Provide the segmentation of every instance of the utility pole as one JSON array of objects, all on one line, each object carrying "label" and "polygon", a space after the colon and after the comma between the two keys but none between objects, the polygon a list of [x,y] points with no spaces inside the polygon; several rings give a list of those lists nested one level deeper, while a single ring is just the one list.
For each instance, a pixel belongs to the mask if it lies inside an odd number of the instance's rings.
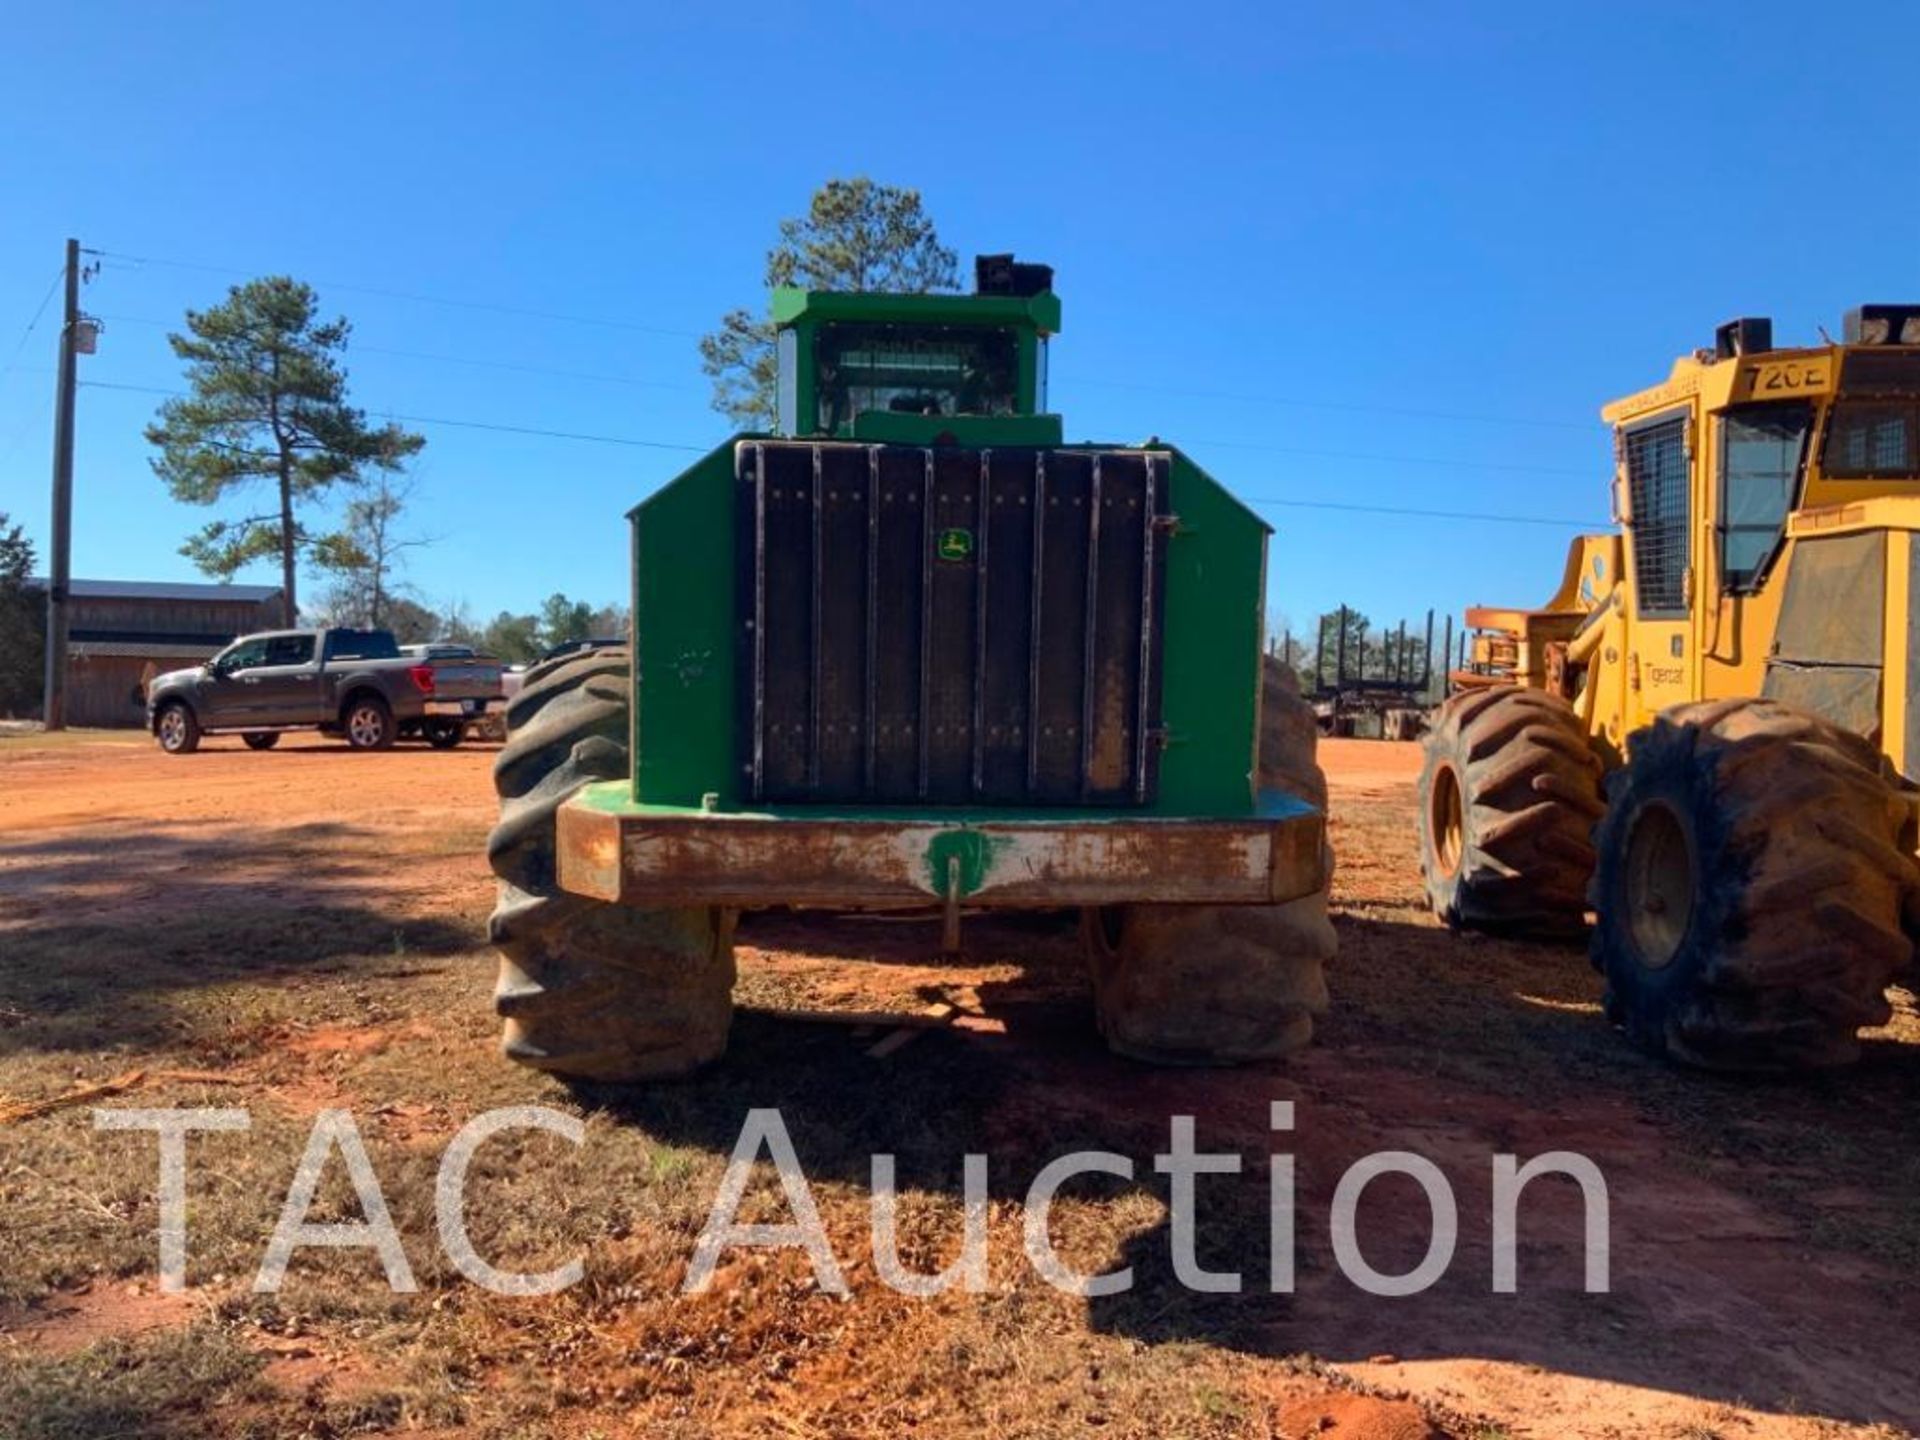
[{"label": "utility pole", "polygon": [[59,339],[52,482],[52,511],[43,708],[44,727],[52,732],[65,728],[71,549],[72,491],[76,369],[76,331],[79,319],[80,243],[71,237],[66,243],[63,320]]}]

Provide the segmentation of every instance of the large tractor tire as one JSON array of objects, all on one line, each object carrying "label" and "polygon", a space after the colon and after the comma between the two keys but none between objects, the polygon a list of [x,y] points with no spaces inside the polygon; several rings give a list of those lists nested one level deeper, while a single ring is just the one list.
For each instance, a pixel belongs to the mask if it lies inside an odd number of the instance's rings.
[{"label": "large tractor tire", "polygon": [[1638,1046],[1665,1058],[1710,1069],[1773,1072],[1838,1065],[1858,1058],[1857,1029],[1887,1022],[1886,986],[1913,951],[1902,923],[1920,892],[1906,795],[1876,746],[1819,718],[1764,698],[1679,705],[1629,741],[1629,762],[1610,779],[1609,810],[1595,837],[1600,857],[1592,895],[1598,917],[1590,954],[1606,978],[1608,1015]]},{"label": "large tractor tire", "polygon": [[494,765],[501,815],[489,839],[489,862],[502,883],[489,934],[501,954],[495,1004],[505,1021],[503,1050],[510,1059],[577,1081],[636,1081],[682,1076],[724,1053],[732,1013],[733,913],[705,908],[643,909],[600,902],[562,891],[556,881],[556,811],[585,784],[629,775],[630,666],[626,650],[599,650],[538,666],[508,711],[508,738]]},{"label": "large tractor tire", "polygon": [[1460,693],[1440,706],[1425,742],[1425,760],[1419,787],[1418,820],[1422,875],[1430,908],[1448,927],[1545,938],[1568,938],[1584,930],[1588,887],[1596,860],[1590,832],[1606,808],[1601,789],[1603,766],[1574,711],[1563,700],[1539,690],[1504,686]]},{"label": "large tractor tire", "polygon": [[1137,905],[1091,908],[1082,915],[1083,944],[1090,960],[1097,1017],[1101,1033],[1114,1052],[1158,1065],[1226,1065],[1282,1058],[1304,1047],[1311,1039],[1315,1017],[1327,1011],[1329,998],[1323,967],[1336,945],[1322,895],[1280,906]]},{"label": "large tractor tire", "polygon": [[[1157,1064],[1218,1065],[1283,1058],[1310,1043],[1315,1019],[1330,1005],[1324,967],[1338,948],[1324,889],[1310,896],[1278,906],[1140,905],[1105,907],[1082,912],[1082,943],[1091,968],[1097,1020],[1111,1050]],[[1318,730],[1315,717],[1280,664],[1269,658],[1264,675],[1259,760],[1259,785],[1286,791],[1324,810],[1327,784],[1314,756]],[[1322,856],[1326,875],[1332,877],[1331,847]]]}]

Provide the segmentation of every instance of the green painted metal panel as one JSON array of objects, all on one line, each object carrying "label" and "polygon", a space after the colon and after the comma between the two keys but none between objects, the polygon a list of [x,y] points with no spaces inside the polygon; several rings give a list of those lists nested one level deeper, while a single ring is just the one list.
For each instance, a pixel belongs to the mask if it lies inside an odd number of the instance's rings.
[{"label": "green painted metal panel", "polygon": [[1254,800],[1254,770],[1260,687],[1266,540],[1271,528],[1176,448],[1172,476],[1172,502],[1176,526],[1167,551],[1162,707],[1167,740],[1161,759],[1159,811],[1176,814],[1215,815],[1245,813]]},{"label": "green painted metal panel", "polygon": [[[736,731],[734,660],[736,613],[733,452],[740,435],[724,443],[632,511],[635,543],[635,802],[693,808],[712,792],[724,809],[737,809],[744,791]],[[1177,523],[1166,550],[1162,701],[1165,736],[1156,802],[1132,815],[1243,816],[1256,809],[1253,778],[1259,701],[1267,525],[1182,453],[1172,449],[1172,507]],[[1067,811],[1032,812],[1058,820]]]},{"label": "green painted metal panel", "polygon": [[637,757],[632,789],[636,801],[697,806],[705,793],[717,792],[725,804],[737,799],[739,778],[734,753],[734,569],[733,460],[735,436],[633,509],[635,686],[633,754]]},{"label": "green painted metal panel", "polygon": [[1048,334],[1060,333],[1061,307],[1059,296],[1051,291],[1028,297],[1003,295],[812,292],[784,286],[773,291],[771,313],[776,325],[788,325],[804,321],[860,321],[882,323],[1004,325],[1025,328]]},{"label": "green painted metal panel", "polygon": [[[960,828],[982,825],[1058,825],[1063,822],[1093,825],[1126,825],[1153,818],[1169,819],[1190,818],[1134,809],[1059,807],[890,807],[773,805],[727,809],[728,817],[745,821],[889,821],[942,824]],[[703,806],[634,801],[629,787],[619,781],[590,784],[577,793],[577,803],[601,813],[677,818],[709,813]],[[1262,790],[1250,801],[1227,812],[1233,817],[1285,821],[1312,813],[1312,807],[1300,798],[1275,790]]]}]

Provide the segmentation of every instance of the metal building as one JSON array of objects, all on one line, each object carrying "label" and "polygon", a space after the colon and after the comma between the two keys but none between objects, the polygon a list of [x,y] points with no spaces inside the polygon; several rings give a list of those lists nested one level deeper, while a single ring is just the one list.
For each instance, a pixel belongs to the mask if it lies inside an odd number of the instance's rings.
[{"label": "metal building", "polygon": [[[280,588],[221,584],[76,580],[71,583],[67,717],[69,725],[84,727],[137,727],[144,723],[144,684],[155,675],[205,661],[238,635],[279,626],[283,615]],[[45,580],[32,582],[44,590]]]}]

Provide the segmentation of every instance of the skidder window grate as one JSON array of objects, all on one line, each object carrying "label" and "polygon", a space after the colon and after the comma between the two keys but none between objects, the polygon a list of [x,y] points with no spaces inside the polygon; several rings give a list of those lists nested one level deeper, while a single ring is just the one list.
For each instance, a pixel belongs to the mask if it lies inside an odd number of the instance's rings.
[{"label": "skidder window grate", "polygon": [[1685,416],[1640,427],[1627,433],[1624,438],[1631,510],[1631,535],[1639,612],[1642,617],[1677,616],[1686,613],[1685,575],[1690,562],[1689,482]]}]

